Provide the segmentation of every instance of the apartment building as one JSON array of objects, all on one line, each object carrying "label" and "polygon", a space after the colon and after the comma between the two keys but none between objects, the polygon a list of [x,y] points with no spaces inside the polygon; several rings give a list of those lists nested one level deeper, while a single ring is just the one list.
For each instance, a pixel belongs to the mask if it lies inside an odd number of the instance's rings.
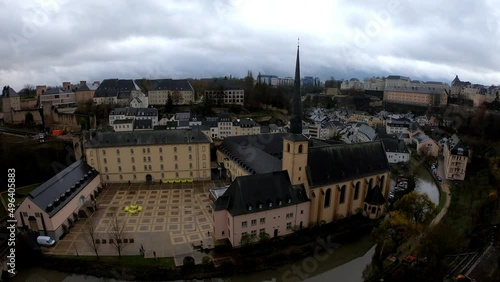
[{"label": "apartment building", "polygon": [[150,105],[158,106],[162,106],[166,105],[169,96],[170,96],[174,105],[187,105],[194,101],[194,90],[188,80],[184,79],[177,80],[169,79],[158,79],[156,80],[148,80],[146,83],[148,86],[147,92]]},{"label": "apartment building", "polygon": [[97,105],[101,104],[105,104],[114,105],[119,104],[124,106],[128,106],[130,101],[135,97],[140,96],[141,90],[133,80],[129,79],[105,79],[100,84],[95,91],[94,95],[93,100]]},{"label": "apartment building", "polygon": [[155,126],[159,124],[158,119],[158,110],[154,108],[134,108],[128,107],[130,108],[116,108],[110,112],[108,119],[109,119],[109,125],[113,126],[114,123],[119,120],[130,120],[128,119],[137,120],[151,120],[152,126]]},{"label": "apartment building", "polygon": [[76,93],[71,90],[64,90],[61,88],[52,88],[45,90],[43,94],[40,97],[40,102],[41,104],[46,103],[51,103],[53,107],[54,106],[56,107],[67,106],[74,106],[76,103],[76,99],[75,94]]},{"label": "apartment building", "polygon": [[[459,141],[456,143],[452,142],[448,142],[444,146],[443,150],[444,162],[444,166],[445,178],[451,180],[464,180],[465,178],[467,165],[469,157],[469,151],[467,147]],[[453,139],[448,140],[452,141]]]},{"label": "apartment building", "polygon": [[134,182],[170,180],[180,179],[207,180],[211,178],[210,171],[210,139],[200,131],[196,130],[155,130],[153,131],[113,132],[94,132],[84,144],[86,157],[90,165],[95,167],[101,174],[101,180],[105,182],[124,182],[129,181]]}]

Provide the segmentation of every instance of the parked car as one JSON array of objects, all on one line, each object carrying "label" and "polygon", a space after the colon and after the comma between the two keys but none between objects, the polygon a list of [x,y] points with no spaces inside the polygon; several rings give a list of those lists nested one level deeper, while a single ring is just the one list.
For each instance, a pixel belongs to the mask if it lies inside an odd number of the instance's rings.
[{"label": "parked car", "polygon": [[437,180],[440,182],[442,182],[442,178],[439,176],[437,176]]},{"label": "parked car", "polygon": [[51,238],[48,236],[38,236],[37,239],[37,243],[42,246],[53,246],[55,244],[55,240]]}]

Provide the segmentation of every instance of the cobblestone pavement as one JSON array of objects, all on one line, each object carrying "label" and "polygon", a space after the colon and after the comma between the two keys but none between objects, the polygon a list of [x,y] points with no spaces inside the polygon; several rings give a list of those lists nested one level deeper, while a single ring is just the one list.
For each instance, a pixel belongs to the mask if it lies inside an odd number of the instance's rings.
[{"label": "cobblestone pavement", "polygon": [[[181,265],[184,257],[190,255],[194,257],[197,263],[201,262],[202,257],[206,255],[194,249],[192,245],[201,245],[210,248],[215,244],[209,234],[213,229],[212,211],[208,194],[208,190],[215,187],[214,182],[208,181],[201,182],[170,184],[118,184],[114,183],[107,186],[97,198],[97,204],[98,210],[87,219],[80,219],[65,237],[57,243],[54,247],[47,249],[47,253],[62,255],[96,255],[85,239],[86,222],[90,222],[95,226],[97,237],[102,242],[104,238],[107,243],[101,243],[98,255],[117,255],[117,250],[109,241],[110,237],[109,233],[115,217],[123,228],[126,241],[122,255],[140,255],[141,244],[144,248],[146,258],[153,257],[153,251],[157,257],[174,257],[177,265]],[[125,206],[136,205],[143,207],[141,212],[133,214],[124,211]]]}]

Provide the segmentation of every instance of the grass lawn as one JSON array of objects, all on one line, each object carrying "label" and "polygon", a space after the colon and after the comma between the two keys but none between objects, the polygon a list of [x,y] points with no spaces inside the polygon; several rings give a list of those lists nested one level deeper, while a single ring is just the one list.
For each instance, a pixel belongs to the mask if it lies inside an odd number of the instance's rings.
[{"label": "grass lawn", "polygon": [[[16,205],[24,200],[27,195],[41,184],[38,183],[30,185],[19,188],[16,189],[15,199],[15,203]],[[8,193],[6,192],[2,192],[1,197],[2,195],[2,206],[0,209],[0,218],[7,216],[6,208],[8,207],[4,206],[7,204],[8,200]]]},{"label": "grass lawn", "polygon": [[175,263],[173,257],[161,258],[157,258],[157,262],[152,258],[145,258],[142,256],[122,256],[121,258],[117,256],[100,256],[98,261],[95,256],[53,256],[68,261],[79,262],[95,262],[101,264],[105,264],[110,266],[127,267],[133,268],[150,267],[157,267],[167,269],[175,269]]}]

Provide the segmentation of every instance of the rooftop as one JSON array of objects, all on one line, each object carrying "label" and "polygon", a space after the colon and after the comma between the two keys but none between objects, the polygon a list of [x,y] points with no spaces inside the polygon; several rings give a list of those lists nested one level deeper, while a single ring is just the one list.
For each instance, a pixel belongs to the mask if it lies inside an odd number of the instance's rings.
[{"label": "rooftop", "polygon": [[289,178],[287,171],[277,171],[275,172],[237,177],[232,183],[225,193],[216,200],[214,204],[215,211],[226,210],[233,216],[268,210],[276,209],[287,206],[295,205],[309,201],[303,185],[292,185]]},{"label": "rooftop", "polygon": [[198,130],[182,129],[184,130],[168,130],[146,131],[120,132],[93,132],[91,140],[87,143],[87,147],[92,148],[124,146],[154,145],[169,144],[207,143],[210,143],[210,139],[204,134]]},{"label": "rooftop", "polygon": [[[98,177],[99,172],[98,172],[82,160],[79,160],[74,163],[57,174],[31,192],[27,197],[43,210],[47,212],[50,217],[56,214],[60,210],[82,190],[96,177]],[[47,209],[48,204],[51,204],[51,208]]]}]

